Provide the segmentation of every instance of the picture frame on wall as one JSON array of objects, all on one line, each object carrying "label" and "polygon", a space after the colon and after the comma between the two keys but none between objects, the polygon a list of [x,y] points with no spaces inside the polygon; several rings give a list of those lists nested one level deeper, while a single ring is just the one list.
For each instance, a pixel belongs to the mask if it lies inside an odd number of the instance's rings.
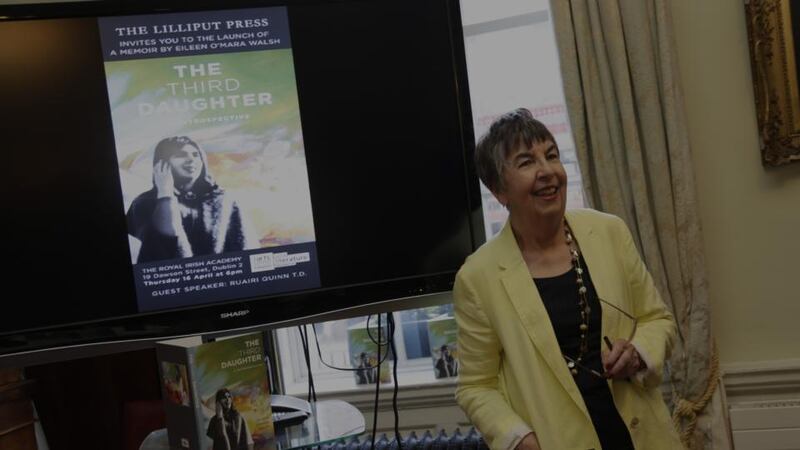
[{"label": "picture frame on wall", "polygon": [[798,64],[800,64],[800,1],[792,0],[747,0],[745,4],[749,46],[762,160],[763,166],[779,166],[800,161],[800,87],[798,83]]}]

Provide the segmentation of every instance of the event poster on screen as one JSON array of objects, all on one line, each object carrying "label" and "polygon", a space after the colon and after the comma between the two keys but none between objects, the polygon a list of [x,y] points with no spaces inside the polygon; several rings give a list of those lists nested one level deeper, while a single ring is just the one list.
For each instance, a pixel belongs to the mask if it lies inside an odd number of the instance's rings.
[{"label": "event poster on screen", "polygon": [[98,19],[113,129],[139,309],[147,311],[315,288],[320,285],[307,169],[287,13],[284,6],[236,10],[130,16]]}]

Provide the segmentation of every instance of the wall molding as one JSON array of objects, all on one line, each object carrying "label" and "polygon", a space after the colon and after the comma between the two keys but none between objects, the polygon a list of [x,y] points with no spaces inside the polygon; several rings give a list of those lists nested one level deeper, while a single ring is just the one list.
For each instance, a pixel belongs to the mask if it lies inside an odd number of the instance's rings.
[{"label": "wall molding", "polygon": [[[729,405],[758,402],[767,404],[789,401],[793,407],[795,401],[800,401],[800,358],[792,359],[726,364],[721,367],[723,384]],[[401,410],[448,406],[457,406],[454,397],[455,381],[449,381],[428,384],[399,386],[398,406]],[[320,399],[331,398],[342,399],[364,409],[371,409],[374,401],[374,388],[331,392],[317,395]],[[386,385],[381,387],[379,411],[391,410],[392,386]]]},{"label": "wall molding", "polygon": [[[751,438],[762,443],[767,439],[777,439],[779,433],[797,433],[796,412],[800,410],[800,359],[725,364],[721,367],[723,384],[734,431],[734,439],[741,443]],[[469,422],[456,403],[454,398],[455,380],[440,381],[435,383],[401,385],[398,394],[398,408],[400,412],[400,427],[402,432],[428,430],[434,431],[443,428],[450,431],[457,426],[464,431],[469,429]],[[373,386],[318,394],[318,399],[339,399],[354,404],[365,416],[368,431],[372,426],[375,390]],[[378,431],[391,434],[393,423],[392,399],[393,387],[389,384],[381,386],[378,408]],[[776,428],[768,430],[767,423]],[[780,421],[774,417],[784,417]]]},{"label": "wall molding", "polygon": [[[455,386],[455,381],[447,381],[427,384],[400,386],[398,394],[398,409],[402,410],[457,406],[454,396]],[[318,399],[338,399],[347,401],[363,411],[373,409],[375,392],[374,387],[361,389],[336,392],[329,392],[317,395]],[[389,385],[381,386],[378,411],[392,411],[392,403],[393,387]]]},{"label": "wall molding", "polygon": [[786,359],[780,360],[728,364],[722,365],[722,378],[728,403],[731,407],[740,403],[770,403],[775,401],[800,400],[800,359]]},{"label": "wall molding", "polygon": [[796,449],[800,440],[800,359],[753,362],[723,365],[723,383],[728,401],[728,413],[733,444],[737,450]]},{"label": "wall molding", "polygon": [[[399,428],[402,434],[414,431],[420,436],[427,430],[435,434],[443,429],[450,433],[457,427],[465,434],[471,426],[465,415],[456,403],[454,395],[456,385],[454,380],[441,381],[435,383],[401,385],[398,392]],[[338,399],[350,402],[364,414],[367,431],[372,429],[375,390],[374,386],[351,390],[318,394],[317,399]],[[389,435],[394,433],[394,416],[392,404],[393,386],[384,384],[381,388],[377,412],[377,432]]]}]

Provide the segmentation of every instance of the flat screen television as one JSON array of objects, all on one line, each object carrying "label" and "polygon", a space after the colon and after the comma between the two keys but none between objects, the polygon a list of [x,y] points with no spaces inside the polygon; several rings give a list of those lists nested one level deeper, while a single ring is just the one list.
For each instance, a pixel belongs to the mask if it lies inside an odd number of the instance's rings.
[{"label": "flat screen television", "polygon": [[0,98],[3,104],[1,126],[6,254],[4,310],[0,317],[0,357],[51,349],[210,332],[274,323],[375,302],[450,290],[456,270],[482,239],[478,186],[469,157],[474,146],[458,0],[397,0],[285,1],[192,3],[192,10],[159,2],[98,2],[0,7]]}]

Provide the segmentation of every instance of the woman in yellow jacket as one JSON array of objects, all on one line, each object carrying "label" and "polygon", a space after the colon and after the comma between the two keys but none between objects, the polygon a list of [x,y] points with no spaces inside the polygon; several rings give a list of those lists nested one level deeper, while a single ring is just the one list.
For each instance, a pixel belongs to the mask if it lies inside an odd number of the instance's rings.
[{"label": "woman in yellow jacket", "polygon": [[632,449],[682,449],[659,389],[662,371],[675,333],[674,319],[662,302],[622,220],[590,209],[565,212],[567,178],[555,140],[546,128],[523,108],[500,117],[476,146],[476,162],[480,178],[509,211],[509,220],[501,233],[470,256],[457,274],[454,290],[460,369],[456,399],[493,450]]}]

